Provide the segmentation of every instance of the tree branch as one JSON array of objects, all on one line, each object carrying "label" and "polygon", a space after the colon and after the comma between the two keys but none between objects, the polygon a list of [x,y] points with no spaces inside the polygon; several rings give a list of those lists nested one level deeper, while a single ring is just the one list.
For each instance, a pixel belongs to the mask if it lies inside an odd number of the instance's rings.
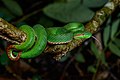
[{"label": "tree branch", "polygon": [[[94,16],[85,26],[86,30],[92,32],[90,33],[95,33],[100,27],[109,15],[111,15],[114,10],[115,10],[117,6],[120,6],[120,0],[110,0],[109,2],[105,4],[105,5],[102,9],[98,10]],[[13,43],[18,44],[25,41],[26,37],[26,34],[22,31],[18,29],[6,21],[1,18],[0,19],[0,37],[3,39],[7,40],[9,42]],[[70,42],[66,44],[56,45],[49,45],[49,44],[47,45],[45,51],[44,49],[44,53],[48,53],[48,52],[56,56],[54,57],[57,61],[58,60],[64,55],[66,55],[67,52],[72,50],[77,47],[81,45],[80,44],[86,39],[82,39],[80,40],[73,40]]]},{"label": "tree branch", "polygon": [[18,29],[11,24],[1,18],[0,19],[0,37],[3,39],[7,40],[7,41],[12,43],[19,44],[21,42],[25,41],[26,37],[26,34],[22,31]]}]

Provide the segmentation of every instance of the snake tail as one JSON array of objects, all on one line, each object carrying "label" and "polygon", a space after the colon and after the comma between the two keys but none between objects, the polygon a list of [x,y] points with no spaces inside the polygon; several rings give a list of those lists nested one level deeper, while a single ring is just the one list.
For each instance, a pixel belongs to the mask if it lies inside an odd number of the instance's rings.
[{"label": "snake tail", "polygon": [[[7,54],[10,59],[15,61],[18,60],[21,54],[21,53],[23,50],[25,51],[25,50],[28,50],[29,48],[31,48],[35,41],[35,33],[34,30],[32,29],[33,28],[27,25],[22,25],[20,28],[21,30],[26,33],[27,37],[25,41],[19,44],[15,44],[15,45],[10,45],[7,47]],[[15,51],[13,50],[17,50],[18,52]],[[14,56],[14,55],[16,55]],[[14,53],[13,53],[14,52]],[[16,57],[15,57],[16,56]]]},{"label": "snake tail", "polygon": [[14,49],[16,48],[12,45],[8,46],[6,50],[7,52],[7,54],[10,60],[15,61],[19,60],[20,58],[20,54],[21,56],[22,51],[18,51],[18,54],[17,55],[13,55],[13,49]]}]

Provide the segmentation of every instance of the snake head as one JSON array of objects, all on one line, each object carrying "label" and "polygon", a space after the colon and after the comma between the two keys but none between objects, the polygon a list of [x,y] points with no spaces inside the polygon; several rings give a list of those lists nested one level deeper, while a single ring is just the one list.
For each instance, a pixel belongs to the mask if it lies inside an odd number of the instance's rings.
[{"label": "snake head", "polygon": [[74,35],[74,39],[79,39],[77,40],[82,39],[87,39],[91,37],[93,35],[89,32],[87,31],[77,31],[79,32],[75,32]]}]

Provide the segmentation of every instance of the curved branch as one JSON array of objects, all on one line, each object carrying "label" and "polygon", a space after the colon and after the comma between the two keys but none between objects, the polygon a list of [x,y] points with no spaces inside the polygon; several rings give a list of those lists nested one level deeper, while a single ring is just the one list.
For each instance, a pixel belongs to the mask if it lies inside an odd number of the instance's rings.
[{"label": "curved branch", "polygon": [[[110,0],[109,2],[105,4],[105,5],[102,9],[98,10],[94,16],[85,26],[86,30],[92,32],[90,33],[95,33],[100,27],[109,15],[113,14],[112,13],[116,8],[116,7],[120,5],[120,0]],[[21,42],[25,41],[26,37],[26,34],[22,31],[18,29],[6,21],[1,18],[0,19],[0,37],[10,42],[18,44]],[[65,56],[67,52],[72,50],[77,47],[81,45],[80,44],[86,39],[82,39],[80,40],[73,40],[70,42],[66,44],[56,45],[49,45],[49,44],[47,45],[45,51],[44,49],[44,53],[48,53],[48,52],[56,56],[54,58],[57,60],[61,59],[61,58],[64,54]]]}]

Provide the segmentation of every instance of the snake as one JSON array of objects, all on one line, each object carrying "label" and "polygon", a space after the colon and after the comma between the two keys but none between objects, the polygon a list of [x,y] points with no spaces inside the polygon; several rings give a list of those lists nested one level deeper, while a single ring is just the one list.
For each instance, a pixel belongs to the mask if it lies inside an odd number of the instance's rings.
[{"label": "snake", "polygon": [[18,29],[20,29],[24,32],[26,33],[27,37],[25,41],[19,44],[12,44],[7,47],[6,51],[8,56],[11,60],[16,61],[20,59],[21,58],[33,58],[39,56],[44,51],[47,44],[57,45],[61,44],[65,44],[70,42],[74,39],[78,40],[82,39],[86,39],[91,37],[93,35],[90,32],[86,31],[84,25],[82,23],[76,22],[72,22],[67,24],[62,27],[56,27],[44,28],[42,25],[38,24],[34,25],[32,29],[32,27],[28,25],[24,25],[20,26],[20,28]]},{"label": "snake", "polygon": [[[19,45],[9,45],[9,47],[7,47],[7,51],[8,53],[12,53],[13,50],[18,50],[19,52],[19,53],[15,58],[13,54],[8,54],[8,57],[12,60],[17,61],[18,60],[22,50],[28,50],[31,46],[32,48],[33,43],[34,45],[35,39],[35,33],[33,29],[33,28],[28,25],[22,25],[19,29],[26,33],[27,37],[25,41]],[[12,57],[12,58],[11,59],[11,57]]]}]

